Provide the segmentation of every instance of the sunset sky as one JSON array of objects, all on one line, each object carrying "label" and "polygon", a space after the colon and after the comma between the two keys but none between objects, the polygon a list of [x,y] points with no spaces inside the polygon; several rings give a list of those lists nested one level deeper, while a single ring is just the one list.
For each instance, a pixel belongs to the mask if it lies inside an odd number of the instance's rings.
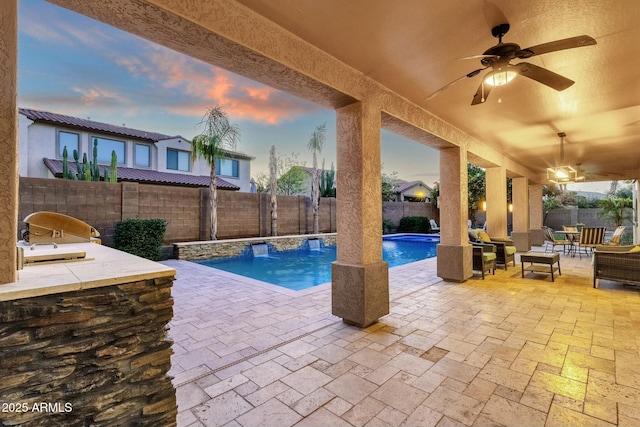
[{"label": "sunset sky", "polygon": [[[316,126],[327,123],[327,142],[319,158],[326,159],[326,167],[336,160],[335,112],[280,91],[176,52],[120,30],[41,0],[20,0],[19,5],[19,106],[79,117],[144,130],[192,138],[203,129],[198,126],[207,107],[221,105],[241,131],[241,141],[235,149],[257,158],[252,162],[252,176],[268,171],[268,153],[271,145],[276,145],[278,152],[286,156],[299,152],[299,159],[311,166],[311,154],[305,146]],[[382,143],[383,172],[398,172],[398,177],[407,180],[421,180],[431,186],[438,178],[438,152],[383,130]]]},{"label": "sunset sky", "polygon": [[[271,145],[276,145],[279,154],[286,156],[299,152],[298,159],[311,166],[311,154],[305,146],[315,127],[327,122],[327,142],[319,158],[326,160],[326,167],[336,160],[335,112],[243,77],[194,59],[89,18],[40,0],[20,0],[19,5],[19,35],[18,102],[20,107],[42,110],[155,132],[192,138],[202,130],[199,124],[207,107],[221,105],[241,131],[241,141],[235,149],[257,158],[252,163],[252,177],[268,172],[268,153]],[[434,150],[386,131],[381,132],[383,169],[385,173],[397,172],[399,178],[409,181],[420,180],[430,186],[439,179],[439,153]],[[609,182],[582,185],[591,191],[607,191]]]}]

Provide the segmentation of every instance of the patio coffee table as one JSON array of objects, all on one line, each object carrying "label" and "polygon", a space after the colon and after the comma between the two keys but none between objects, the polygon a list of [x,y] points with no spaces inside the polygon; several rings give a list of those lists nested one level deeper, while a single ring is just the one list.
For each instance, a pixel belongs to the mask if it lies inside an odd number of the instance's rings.
[{"label": "patio coffee table", "polygon": [[[558,253],[549,253],[530,251],[521,255],[522,278],[524,278],[525,271],[545,273],[551,273],[552,283],[554,280],[554,273],[557,269],[559,275],[561,275],[560,264],[560,257]],[[530,265],[525,268],[525,263],[530,263]],[[557,262],[557,266],[553,265]],[[538,265],[543,264],[545,265]]]}]

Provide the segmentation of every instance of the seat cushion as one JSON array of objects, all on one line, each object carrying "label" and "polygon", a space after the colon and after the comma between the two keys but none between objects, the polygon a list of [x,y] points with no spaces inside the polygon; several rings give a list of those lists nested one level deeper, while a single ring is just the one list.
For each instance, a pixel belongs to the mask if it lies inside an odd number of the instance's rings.
[{"label": "seat cushion", "polygon": [[510,255],[515,254],[517,250],[515,246],[505,246],[505,251],[506,255]]},{"label": "seat cushion", "polygon": [[485,252],[484,254],[483,252],[483,257],[484,261],[490,261],[496,259],[496,253],[494,252]]}]

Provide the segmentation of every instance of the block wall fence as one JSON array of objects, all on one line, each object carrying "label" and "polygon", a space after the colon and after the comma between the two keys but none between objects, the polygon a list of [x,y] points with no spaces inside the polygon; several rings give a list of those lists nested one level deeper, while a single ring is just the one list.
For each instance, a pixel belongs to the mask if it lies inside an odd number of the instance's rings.
[{"label": "block wall fence", "polygon": [[[19,191],[19,209],[17,237],[25,225],[22,221],[29,214],[41,211],[52,211],[75,217],[95,227],[101,233],[102,243],[112,247],[115,224],[125,219],[134,218],[146,219],[159,218],[167,221],[165,244],[203,240],[209,240],[209,199],[208,188],[195,188],[125,182],[115,183],[75,181],[56,179],[30,178],[21,177]],[[224,191],[218,190],[218,239],[225,239],[271,236],[270,200],[269,195]],[[278,236],[313,233],[313,216],[310,198],[303,196],[289,196],[279,195],[278,200]],[[403,216],[424,216],[438,220],[437,210],[429,203],[385,202],[383,206],[383,218],[391,220],[396,227]],[[322,198],[320,202],[320,217],[319,228],[321,233],[336,233],[336,198]]]}]

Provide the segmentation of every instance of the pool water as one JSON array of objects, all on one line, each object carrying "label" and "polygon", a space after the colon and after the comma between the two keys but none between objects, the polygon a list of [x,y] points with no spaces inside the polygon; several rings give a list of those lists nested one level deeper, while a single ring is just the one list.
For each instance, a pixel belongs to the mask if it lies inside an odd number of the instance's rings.
[{"label": "pool water", "polygon": [[[197,262],[204,265],[252,278],[294,290],[301,290],[331,281],[331,263],[336,260],[336,246],[329,246],[311,250],[307,244],[298,250],[277,252],[271,251],[266,256],[255,256],[249,251],[241,256],[230,258],[218,258]],[[396,235],[384,237],[383,242],[383,260],[393,267],[429,258],[436,257],[436,246],[439,242],[439,236],[419,235]]]}]

